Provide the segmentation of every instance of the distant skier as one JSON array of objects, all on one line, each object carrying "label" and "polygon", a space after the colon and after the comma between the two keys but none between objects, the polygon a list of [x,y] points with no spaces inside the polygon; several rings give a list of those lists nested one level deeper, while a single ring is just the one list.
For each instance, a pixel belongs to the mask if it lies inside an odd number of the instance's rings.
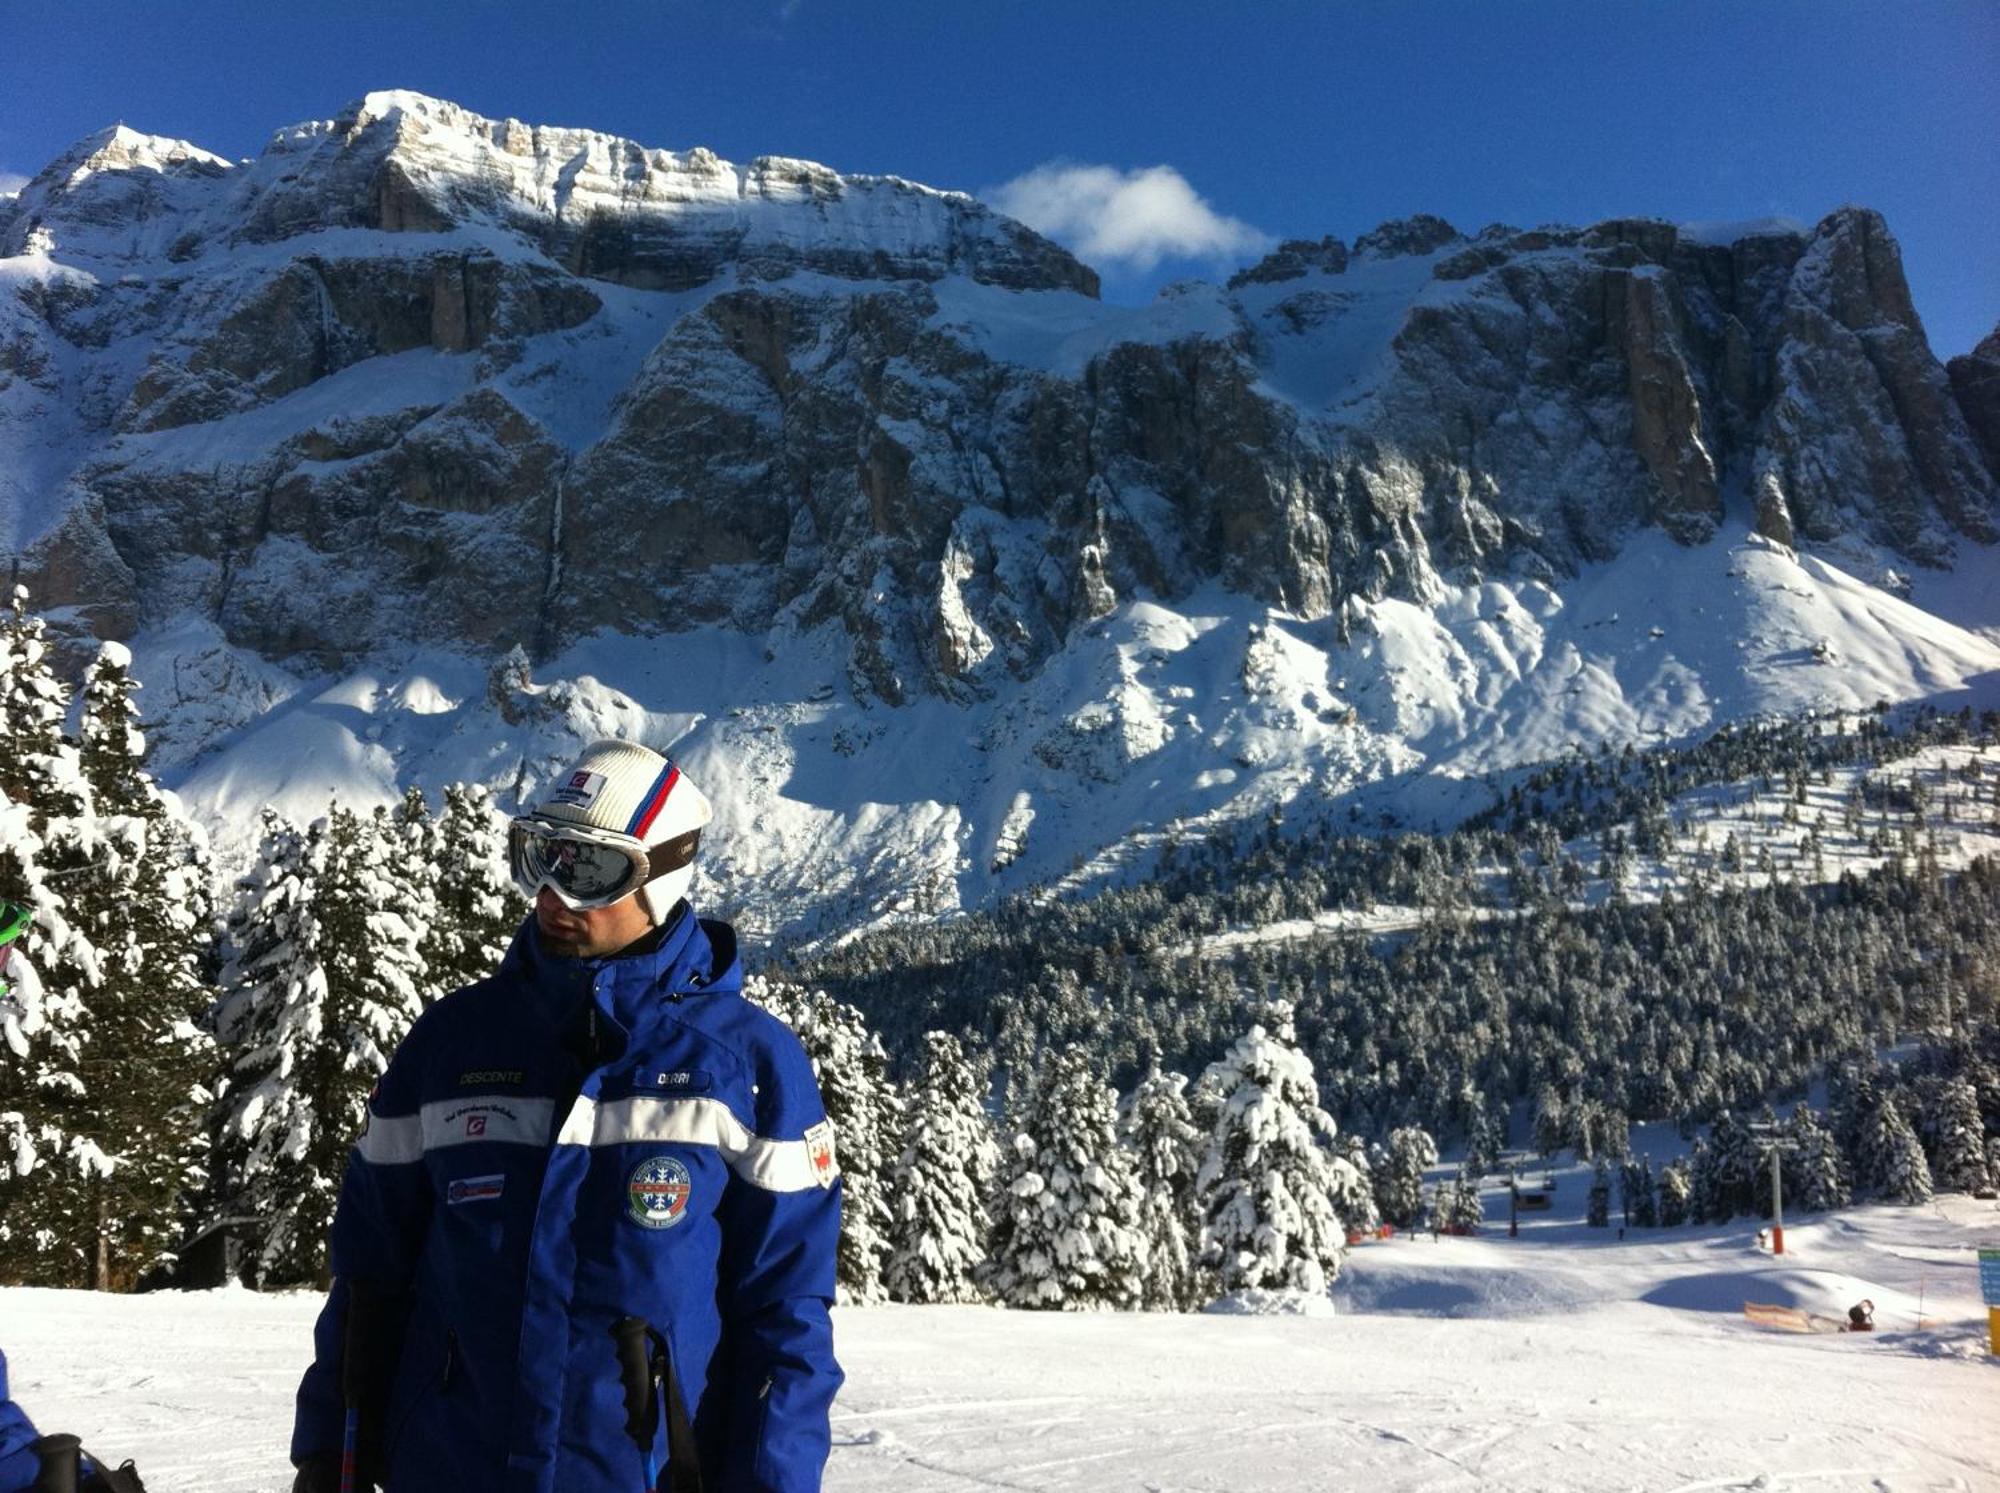
[{"label": "distant skier", "polygon": [[531,815],[512,821],[509,850],[515,880],[536,904],[496,974],[431,1006],[402,1042],[370,1100],[368,1126],[351,1156],[331,1235],[332,1288],[301,1389],[292,1447],[298,1493],[341,1489],[343,1455],[359,1464],[351,1486],[403,1493],[626,1493],[640,1489],[813,1493],[830,1447],[829,1408],[841,1378],[830,1340],[840,1193],[832,1138],[809,1059],[789,1029],[741,997],[734,930],[696,916],[684,897],[710,804],[670,761],[637,744],[612,741],[592,744]]},{"label": "distant skier", "polygon": [[99,1464],[82,1451],[76,1437],[68,1435],[39,1436],[26,1414],[10,1397],[5,1354],[0,1351],[0,1493],[144,1493],[143,1485],[131,1463],[115,1469]]}]

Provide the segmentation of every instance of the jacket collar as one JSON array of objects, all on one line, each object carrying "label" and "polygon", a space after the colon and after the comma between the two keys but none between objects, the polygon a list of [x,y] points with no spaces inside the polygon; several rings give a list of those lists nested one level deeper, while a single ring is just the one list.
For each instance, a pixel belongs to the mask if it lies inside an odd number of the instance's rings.
[{"label": "jacket collar", "polygon": [[672,1000],[700,992],[740,992],[741,980],[734,932],[727,924],[698,919],[685,901],[654,946],[641,952],[585,959],[556,956],[544,950],[533,913],[526,917],[501,968],[549,1002],[551,1018],[559,1023],[587,997],[629,1034],[650,1025]]}]

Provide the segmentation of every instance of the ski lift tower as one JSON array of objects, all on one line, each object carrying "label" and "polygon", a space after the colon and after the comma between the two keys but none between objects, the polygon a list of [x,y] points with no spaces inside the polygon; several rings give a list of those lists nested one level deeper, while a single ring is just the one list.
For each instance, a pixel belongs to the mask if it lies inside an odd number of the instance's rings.
[{"label": "ski lift tower", "polygon": [[1771,1122],[1759,1121],[1750,1123],[1749,1130],[1753,1140],[1768,1158],[1770,1168],[1772,1207],[1772,1253],[1777,1256],[1784,1253],[1781,1170],[1782,1158],[1799,1150],[1798,1142],[1786,1134],[1782,1126]]}]

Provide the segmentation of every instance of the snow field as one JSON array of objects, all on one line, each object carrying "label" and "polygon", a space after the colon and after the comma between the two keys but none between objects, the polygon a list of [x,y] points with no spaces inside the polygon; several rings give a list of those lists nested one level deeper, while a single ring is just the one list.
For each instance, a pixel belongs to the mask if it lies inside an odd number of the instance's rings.
[{"label": "snow field", "polygon": [[[1973,1490],[2000,1487],[2000,1361],[1988,1360],[1972,1245],[2000,1235],[1994,1204],[1950,1196],[1927,1208],[1864,1208],[1793,1224],[1784,1261],[1756,1251],[1754,1219],[1719,1228],[1633,1231],[1624,1242],[1579,1223],[1585,1170],[1559,1170],[1556,1212],[1505,1238],[1503,1188],[1487,1186],[1488,1234],[1472,1239],[1398,1238],[1356,1249],[1335,1291],[1336,1315],[1045,1314],[976,1307],[840,1308],[835,1335],[849,1378],[835,1407],[828,1493],[938,1493],[977,1488],[1215,1493],[1597,1490]],[[107,1454],[136,1456],[151,1488],[168,1493],[280,1493],[290,1485],[284,1445],[318,1298],[233,1291],[129,1297],[16,1289],[0,1291],[0,1324],[21,1400],[44,1428],[76,1429]],[[1740,1315],[1744,1298],[1839,1314],[1861,1294],[1876,1301],[1876,1335],[1798,1336],[1756,1328]]]}]

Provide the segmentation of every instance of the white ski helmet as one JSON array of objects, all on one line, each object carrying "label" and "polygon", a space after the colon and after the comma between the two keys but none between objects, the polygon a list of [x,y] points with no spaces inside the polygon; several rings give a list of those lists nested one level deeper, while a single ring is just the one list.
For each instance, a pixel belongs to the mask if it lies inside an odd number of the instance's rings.
[{"label": "white ski helmet", "polygon": [[701,829],[713,819],[712,805],[669,759],[636,742],[608,739],[589,744],[568,771],[556,779],[533,811],[510,824],[510,864],[517,884],[532,899],[545,884],[572,909],[608,905],[637,890],[652,924],[660,925],[689,889]]}]

